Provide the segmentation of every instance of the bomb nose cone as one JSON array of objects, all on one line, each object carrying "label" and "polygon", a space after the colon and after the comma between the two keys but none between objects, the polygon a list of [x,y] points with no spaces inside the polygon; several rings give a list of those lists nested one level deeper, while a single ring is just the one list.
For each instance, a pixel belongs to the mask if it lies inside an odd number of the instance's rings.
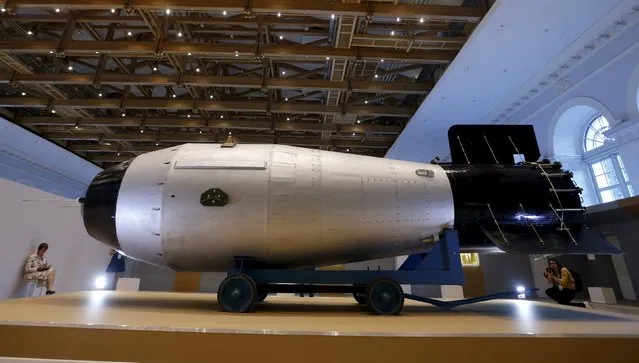
[{"label": "bomb nose cone", "polygon": [[82,214],[85,227],[89,235],[101,242],[117,250],[121,250],[116,231],[116,207],[121,184],[127,170],[133,159],[129,160],[104,170],[97,175],[88,187],[86,194],[83,200]]}]

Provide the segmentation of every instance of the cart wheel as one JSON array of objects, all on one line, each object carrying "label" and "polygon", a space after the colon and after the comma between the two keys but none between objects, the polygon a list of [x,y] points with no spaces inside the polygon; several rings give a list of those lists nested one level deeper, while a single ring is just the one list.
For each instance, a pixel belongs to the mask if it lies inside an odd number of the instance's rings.
[{"label": "cart wheel", "polygon": [[358,304],[362,305],[366,305],[366,294],[361,292],[353,292],[354,299],[355,299]]},{"label": "cart wheel", "polygon": [[243,274],[237,274],[229,276],[223,280],[218,290],[217,298],[222,310],[228,312],[246,312],[252,309],[256,300],[257,290],[254,280],[250,276]]},{"label": "cart wheel", "polygon": [[268,293],[266,292],[258,292],[256,296],[256,301],[259,302],[263,302],[267,297]]},{"label": "cart wheel", "polygon": [[403,307],[404,303],[404,295],[401,286],[391,279],[381,279],[373,282],[367,287],[366,297],[369,308],[373,313],[381,315],[394,315],[399,314]]}]

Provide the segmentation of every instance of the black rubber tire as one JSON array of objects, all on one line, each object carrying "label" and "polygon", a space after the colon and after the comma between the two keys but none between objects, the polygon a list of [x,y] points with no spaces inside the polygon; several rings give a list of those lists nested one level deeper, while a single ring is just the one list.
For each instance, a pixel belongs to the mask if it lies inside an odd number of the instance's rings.
[{"label": "black rubber tire", "polygon": [[267,298],[268,294],[267,292],[258,292],[256,296],[256,302],[262,302]]},{"label": "black rubber tire", "polygon": [[224,279],[220,285],[217,295],[218,301],[223,311],[228,312],[242,313],[251,311],[255,305],[257,294],[257,288],[255,282],[250,276],[243,274],[235,274]]},{"label": "black rubber tire", "polygon": [[367,285],[366,298],[368,306],[372,313],[379,315],[396,315],[400,313],[403,308],[404,302],[404,295],[401,286],[391,279],[379,279]]},{"label": "black rubber tire", "polygon": [[366,295],[365,293],[359,292],[353,292],[353,296],[357,303],[361,305],[365,305],[367,304]]}]

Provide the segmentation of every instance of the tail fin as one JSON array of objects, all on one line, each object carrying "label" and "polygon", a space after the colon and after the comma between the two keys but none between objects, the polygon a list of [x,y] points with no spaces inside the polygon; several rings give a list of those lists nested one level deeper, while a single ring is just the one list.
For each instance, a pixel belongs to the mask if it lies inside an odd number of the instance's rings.
[{"label": "tail fin", "polygon": [[453,164],[490,164],[513,165],[520,161],[536,162],[540,157],[540,152],[534,130],[533,125],[454,125],[447,130]]}]

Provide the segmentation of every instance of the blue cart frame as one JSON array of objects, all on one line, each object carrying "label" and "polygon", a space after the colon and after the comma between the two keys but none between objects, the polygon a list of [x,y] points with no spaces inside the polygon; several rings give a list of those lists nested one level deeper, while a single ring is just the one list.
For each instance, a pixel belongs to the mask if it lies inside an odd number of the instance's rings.
[{"label": "blue cart frame", "polygon": [[[392,281],[397,287],[401,284],[420,285],[464,285],[464,275],[461,262],[459,241],[457,231],[450,229],[446,229],[436,244],[429,252],[410,255],[397,270],[349,270],[287,269],[269,268],[269,266],[261,266],[249,257],[235,257],[232,268],[227,271],[227,279],[240,276],[252,283],[254,287],[244,290],[235,286],[235,293],[218,292],[218,300],[228,300],[244,291],[244,295],[254,290],[253,301],[262,301],[268,293],[306,293],[310,294],[327,292],[336,293],[352,293],[361,304],[371,285],[378,281],[386,281],[387,289]],[[462,305],[495,299],[516,297],[538,290],[528,289],[524,291],[512,291],[452,301],[445,301],[403,293],[399,287],[399,291],[402,307],[404,298],[428,303],[444,309],[449,309]],[[231,291],[224,286],[224,281],[220,288]],[[249,304],[246,308],[239,311],[248,310]],[[358,294],[362,300],[358,299]]]}]

